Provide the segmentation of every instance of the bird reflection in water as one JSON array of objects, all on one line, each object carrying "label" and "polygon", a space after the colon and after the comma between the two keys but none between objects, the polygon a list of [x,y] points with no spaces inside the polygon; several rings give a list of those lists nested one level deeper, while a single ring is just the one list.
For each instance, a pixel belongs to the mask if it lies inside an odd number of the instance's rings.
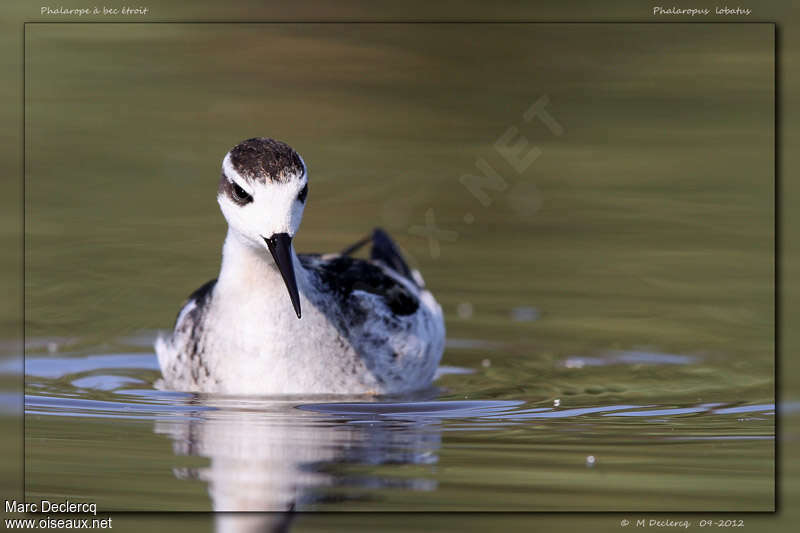
[{"label": "bird reflection in water", "polygon": [[[209,466],[173,469],[178,479],[199,479],[206,483],[216,517],[216,530],[222,532],[287,531],[295,510],[313,510],[316,504],[376,497],[373,492],[366,494],[363,489],[397,488],[424,491],[437,489],[433,477],[402,478],[367,472],[348,475],[346,465],[431,465],[436,463],[441,442],[441,420],[414,413],[404,415],[381,411],[381,406],[398,404],[306,404],[298,406],[298,402],[269,402],[228,398],[211,400],[194,398],[200,408],[189,417],[156,423],[155,432],[171,437],[176,455],[205,457],[210,460]],[[370,406],[349,413],[347,405]]]}]

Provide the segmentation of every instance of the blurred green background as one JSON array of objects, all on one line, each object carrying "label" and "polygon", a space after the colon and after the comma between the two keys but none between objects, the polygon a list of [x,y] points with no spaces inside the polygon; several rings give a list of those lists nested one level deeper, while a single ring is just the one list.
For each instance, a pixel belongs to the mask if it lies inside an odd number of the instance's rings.
[{"label": "blurred green background", "polygon": [[[415,260],[448,313],[449,336],[534,342],[538,349],[558,353],[651,345],[672,353],[707,351],[735,355],[772,377],[774,288],[773,29],[772,25],[420,25],[398,24],[161,25],[46,24],[28,26],[26,313],[28,338],[73,338],[88,346],[143,329],[168,328],[183,297],[217,272],[225,225],[214,200],[221,156],[242,138],[271,135],[291,143],[308,162],[312,182],[307,212],[296,246],[301,251],[337,251],[379,225],[386,227]],[[542,153],[520,174],[491,147],[512,126]],[[507,183],[506,191],[487,190],[487,207],[458,182],[464,174],[475,174],[478,157],[490,163]],[[522,112],[548,94],[548,111],[566,131],[557,137],[536,119],[526,123]],[[418,234],[428,213],[448,232],[437,250]],[[540,309],[541,319],[524,330],[510,318],[514,307]],[[473,305],[474,316],[462,321],[454,312],[460,302]]]},{"label": "blurred green background", "polygon": [[[710,365],[727,373],[704,378],[727,393],[738,390],[755,399],[771,396],[773,304],[772,73],[772,26],[754,26],[520,26],[424,27],[407,40],[405,27],[278,26],[266,41],[260,26],[138,26],[29,26],[28,47],[46,52],[30,59],[28,76],[45,82],[28,85],[28,335],[66,337],[91,347],[136,330],[166,327],[187,291],[215,273],[224,225],[212,198],[220,158],[231,145],[250,135],[274,135],[290,142],[309,162],[313,180],[310,205],[298,242],[299,250],[334,249],[358,237],[376,219],[398,236],[448,310],[449,335],[507,340],[520,330],[508,317],[514,307],[534,306],[543,314],[527,328],[518,349],[554,359],[568,353],[646,344],[677,353],[724,354],[742,366]],[[512,124],[542,150],[542,155],[521,177],[505,168],[511,191],[493,194],[493,204],[485,209],[458,184],[459,175],[474,171],[475,157],[485,157],[500,169],[503,165],[490,144]],[[409,232],[432,207],[440,226],[459,233],[455,242],[443,242],[440,257],[432,257],[425,241]],[[566,129],[562,138],[521,120],[521,113],[542,94],[550,95],[552,113]],[[454,311],[466,301],[476,309],[472,320],[461,319]],[[495,379],[514,383],[514,364]],[[14,320],[6,321],[12,339]]]}]

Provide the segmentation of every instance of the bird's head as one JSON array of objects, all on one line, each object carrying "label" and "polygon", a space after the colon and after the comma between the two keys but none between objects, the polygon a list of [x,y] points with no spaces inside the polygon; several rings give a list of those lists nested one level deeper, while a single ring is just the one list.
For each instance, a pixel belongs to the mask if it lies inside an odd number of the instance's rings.
[{"label": "bird's head", "polygon": [[301,157],[289,146],[283,142],[267,138],[253,138],[241,142],[227,153],[223,160],[217,198],[222,212],[234,236],[247,246],[269,253],[280,271],[289,292],[296,314],[300,318],[300,304],[292,257],[292,240],[299,228],[308,192],[308,178],[306,165]]}]

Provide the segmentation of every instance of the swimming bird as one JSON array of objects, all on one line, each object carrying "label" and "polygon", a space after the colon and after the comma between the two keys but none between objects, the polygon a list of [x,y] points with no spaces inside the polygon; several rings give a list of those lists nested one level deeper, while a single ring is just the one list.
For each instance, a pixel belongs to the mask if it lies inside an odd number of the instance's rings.
[{"label": "swimming bird", "polygon": [[[410,269],[395,243],[381,228],[338,254],[296,254],[293,243],[308,199],[308,168],[299,154],[286,143],[268,138],[252,138],[239,143],[224,156],[216,199],[228,224],[219,275],[190,295],[179,312],[171,335],[158,337],[155,347],[166,387],[174,390],[252,395],[311,394],[396,394],[424,388],[431,383],[444,349],[445,329],[442,311],[417,270]],[[358,259],[351,255],[366,244],[371,244],[370,259]]]}]

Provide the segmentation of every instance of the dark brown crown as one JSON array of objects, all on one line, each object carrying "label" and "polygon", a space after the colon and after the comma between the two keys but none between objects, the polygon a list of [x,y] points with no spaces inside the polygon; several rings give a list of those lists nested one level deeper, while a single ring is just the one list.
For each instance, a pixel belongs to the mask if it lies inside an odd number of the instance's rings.
[{"label": "dark brown crown", "polygon": [[293,178],[302,175],[304,170],[304,165],[299,155],[288,144],[269,138],[251,138],[240,143],[230,151],[230,160],[233,167],[239,175],[250,181],[265,183],[272,182],[286,182]]}]

